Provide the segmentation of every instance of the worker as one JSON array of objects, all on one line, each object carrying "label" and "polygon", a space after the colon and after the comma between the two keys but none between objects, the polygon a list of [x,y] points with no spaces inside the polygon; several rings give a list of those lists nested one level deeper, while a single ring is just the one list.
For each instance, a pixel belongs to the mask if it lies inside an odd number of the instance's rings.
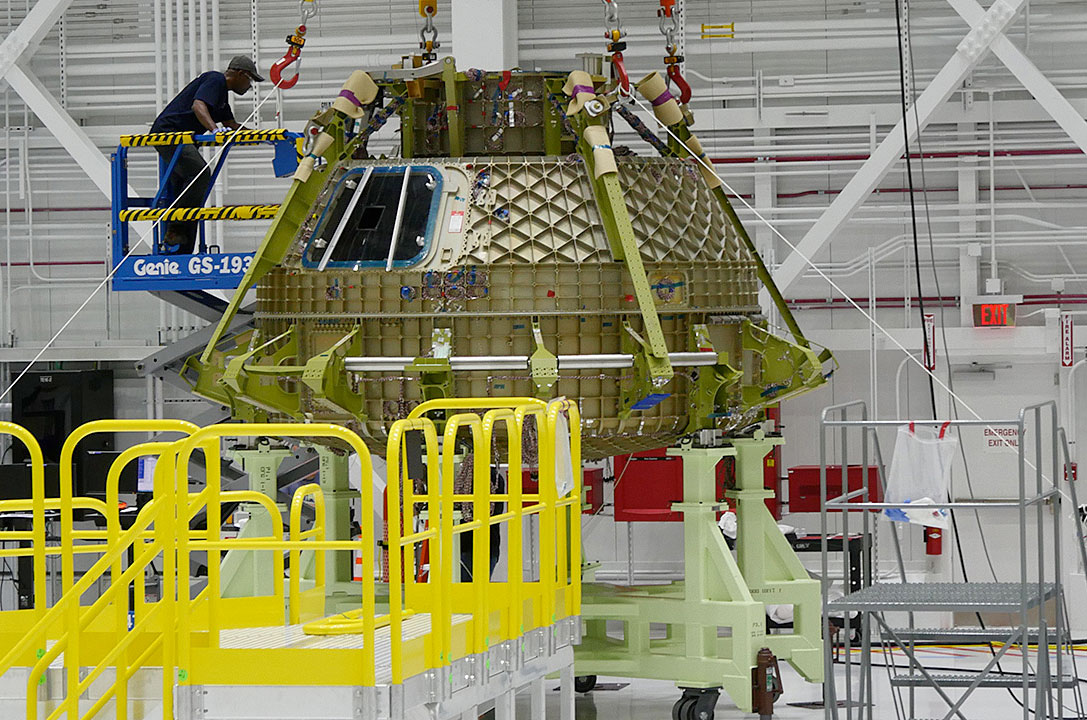
[{"label": "worker", "polygon": [[[260,82],[264,81],[251,57],[240,55],[231,59],[225,72],[213,71],[205,72],[193,80],[165,107],[152,124],[151,133],[179,132],[216,133],[221,126],[231,130],[244,129],[235,119],[228,100],[228,91],[241,95],[247,94],[253,81]],[[171,191],[177,199],[174,207],[191,208],[203,206],[211,180],[210,170],[195,145],[181,145],[179,157],[169,178]],[[162,244],[161,252],[175,254],[191,254],[195,248],[198,222],[169,222]],[[178,147],[170,145],[160,145],[155,147],[165,163],[169,163]]]}]

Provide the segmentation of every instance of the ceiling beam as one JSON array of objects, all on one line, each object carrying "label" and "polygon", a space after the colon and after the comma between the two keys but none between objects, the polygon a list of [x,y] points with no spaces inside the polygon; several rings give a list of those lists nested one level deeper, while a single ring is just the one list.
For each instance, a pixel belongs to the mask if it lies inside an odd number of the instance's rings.
[{"label": "ceiling beam", "polygon": [[[800,277],[817,254],[855,213],[872,192],[901,159],[905,152],[907,142],[901,119],[799,243],[774,274],[775,283],[783,292]],[[996,0],[987,12],[980,17],[957,47],[956,51],[917,100],[912,111],[907,114],[906,131],[908,142],[912,143],[980,61],[990,50],[993,42],[1020,12],[1026,0]]]},{"label": "ceiling beam", "polygon": [[[999,35],[993,42],[992,51],[1021,83],[1024,87],[1081,149],[1087,154],[1087,121],[1023,52],[1005,36]],[[947,0],[957,13],[968,23],[976,24],[985,12],[975,0]]]},{"label": "ceiling beam", "polygon": [[0,78],[6,77],[8,73],[24,55],[28,57],[34,53],[40,44],[74,0],[38,0],[29,11],[22,21],[0,44]]}]

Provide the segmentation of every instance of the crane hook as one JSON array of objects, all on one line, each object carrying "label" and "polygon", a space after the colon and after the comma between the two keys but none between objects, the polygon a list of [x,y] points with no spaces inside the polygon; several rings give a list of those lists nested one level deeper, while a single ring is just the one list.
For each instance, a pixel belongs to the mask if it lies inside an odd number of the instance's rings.
[{"label": "crane hook", "polygon": [[287,38],[288,48],[283,57],[272,65],[270,72],[270,78],[277,89],[290,89],[298,82],[299,76],[297,69],[293,77],[283,79],[283,73],[286,68],[295,63],[300,63],[300,54],[305,42],[306,27],[303,23],[297,27],[295,33]]},{"label": "crane hook", "polygon": [[689,84],[682,75],[678,64],[669,64],[667,70],[667,74],[669,78],[676,86],[680,93],[680,102],[685,105],[691,100],[692,94],[692,90]]}]

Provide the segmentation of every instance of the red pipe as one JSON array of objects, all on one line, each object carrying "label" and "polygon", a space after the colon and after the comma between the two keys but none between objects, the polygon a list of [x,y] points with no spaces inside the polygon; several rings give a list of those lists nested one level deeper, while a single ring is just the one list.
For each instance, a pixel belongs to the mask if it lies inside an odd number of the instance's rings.
[{"label": "red pipe", "polygon": [[[1036,294],[1023,296],[1023,301],[1018,305],[1027,306],[1052,305],[1087,305],[1087,294]],[[836,309],[840,307],[853,307],[851,302],[844,298],[799,298],[786,301],[787,305],[798,310],[825,309]],[[954,296],[929,296],[922,299],[926,306],[939,307],[957,307],[961,299]],[[906,301],[905,297],[876,297],[876,308],[901,307]],[[853,298],[854,303],[862,307],[868,307],[870,301],[866,298]],[[918,298],[910,298],[911,306],[918,305]]]},{"label": "red pipe", "polygon": [[[80,261],[51,261],[37,262],[33,263],[34,267],[63,266],[78,266],[101,265],[105,265],[107,261],[101,260],[82,260]],[[30,262],[14,262],[12,263],[0,263],[0,267],[30,267]]]},{"label": "red pipe", "polygon": [[[110,207],[49,207],[45,208],[33,208],[32,213],[60,212],[84,212],[111,211]],[[27,212],[25,208],[13,208],[9,210],[4,209],[0,209],[0,215],[5,214],[9,212],[14,213],[23,213]]]},{"label": "red pipe", "polygon": [[[817,189],[786,193],[780,193],[776,194],[776,199],[794,199],[807,196],[836,195],[841,193],[842,189],[833,189],[829,190]],[[1080,190],[1087,189],[1087,184],[1066,184],[1064,185],[1044,185],[1030,186],[1030,190]],[[891,194],[905,194],[910,192],[909,188],[878,188],[872,191],[872,195]],[[957,188],[945,187],[947,188],[925,188],[915,189],[915,193],[945,193],[958,192]],[[1025,192],[1026,188],[1020,185],[1007,185],[995,187],[997,192]],[[753,199],[753,194],[745,193],[738,196],[748,200]],[[988,188],[981,187],[978,192],[983,193],[989,192]],[[737,197],[737,195],[729,193],[729,197]]]},{"label": "red pipe", "polygon": [[[713,164],[751,164],[764,161],[772,161],[780,163],[831,162],[866,161],[871,157],[867,154],[842,154],[840,155],[787,155],[772,157],[761,156],[755,157],[723,158],[711,158]],[[1084,153],[1078,148],[1055,148],[1051,149],[1003,150],[992,153],[996,157],[1026,157],[1079,155]],[[989,150],[976,150],[974,151],[957,151],[914,153],[909,154],[911,159],[946,159],[966,157],[989,157]]]}]

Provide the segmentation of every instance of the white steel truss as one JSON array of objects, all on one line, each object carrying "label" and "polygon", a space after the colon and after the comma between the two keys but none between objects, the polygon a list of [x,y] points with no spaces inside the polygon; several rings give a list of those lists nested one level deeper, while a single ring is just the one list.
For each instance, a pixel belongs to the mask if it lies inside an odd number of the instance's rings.
[{"label": "white steel truss", "polygon": [[[941,108],[989,51],[996,55],[1037,101],[1083,150],[1087,153],[1087,122],[1023,52],[1016,47],[1003,33],[1025,6],[1025,0],[996,0],[986,12],[975,0],[947,0],[953,8],[972,28],[958,45],[956,51],[917,100],[906,121],[906,131],[912,144]],[[775,272],[775,281],[783,291],[799,278],[816,255],[850,219],[902,157],[907,148],[901,120],[885,138]]]}]

